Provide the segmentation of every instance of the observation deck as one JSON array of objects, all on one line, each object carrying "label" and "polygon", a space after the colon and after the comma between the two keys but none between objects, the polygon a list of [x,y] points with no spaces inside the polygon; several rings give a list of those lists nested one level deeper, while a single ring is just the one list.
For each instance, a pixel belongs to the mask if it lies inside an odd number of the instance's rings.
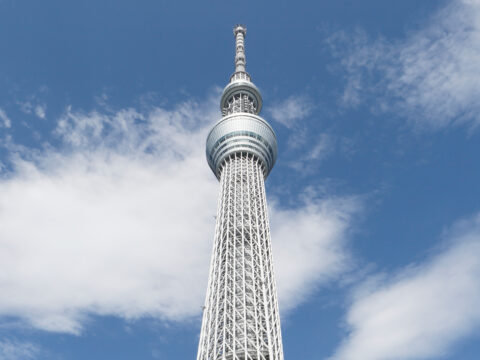
[{"label": "observation deck", "polygon": [[250,76],[246,71],[246,61],[244,45],[244,40],[246,33],[246,28],[242,25],[237,25],[234,29],[234,34],[236,41],[235,70],[228,85],[224,88],[220,103],[222,117],[214,126],[207,137],[206,148],[207,161],[210,167],[219,180],[223,162],[236,153],[245,153],[253,156],[262,162],[265,179],[274,166],[277,156],[277,145],[276,136],[272,127],[259,114],[261,110],[263,103],[260,91],[253,83]]}]

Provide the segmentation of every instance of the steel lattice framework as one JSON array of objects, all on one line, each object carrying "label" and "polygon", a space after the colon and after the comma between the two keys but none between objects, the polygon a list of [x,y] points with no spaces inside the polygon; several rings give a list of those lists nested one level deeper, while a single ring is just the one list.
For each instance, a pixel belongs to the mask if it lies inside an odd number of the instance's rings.
[{"label": "steel lattice framework", "polygon": [[221,187],[216,223],[215,236],[197,360],[283,360],[283,353],[277,295],[274,273],[264,180],[274,165],[277,154],[277,145],[275,135],[270,125],[258,115],[262,105],[261,95],[245,70],[244,37],[247,29],[239,24],[233,29],[236,40],[236,69],[223,93],[221,103],[222,119],[214,126],[207,139],[207,158],[210,166],[220,181]]}]

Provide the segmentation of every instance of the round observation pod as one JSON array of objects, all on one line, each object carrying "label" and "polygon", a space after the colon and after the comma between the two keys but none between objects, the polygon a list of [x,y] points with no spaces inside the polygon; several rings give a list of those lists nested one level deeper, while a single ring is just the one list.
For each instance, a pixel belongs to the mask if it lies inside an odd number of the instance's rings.
[{"label": "round observation pod", "polygon": [[206,148],[207,162],[217,178],[220,178],[221,172],[221,166],[224,160],[234,153],[245,153],[250,154],[259,159],[263,165],[265,179],[267,177],[274,165],[277,157],[277,145],[276,136],[272,128],[264,119],[257,115],[248,113],[234,113],[221,118],[214,126],[207,137]]}]

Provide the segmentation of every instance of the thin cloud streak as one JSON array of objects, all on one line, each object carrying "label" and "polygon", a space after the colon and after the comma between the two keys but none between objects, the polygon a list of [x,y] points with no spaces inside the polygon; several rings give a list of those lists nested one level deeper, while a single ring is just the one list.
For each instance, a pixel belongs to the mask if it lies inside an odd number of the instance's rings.
[{"label": "thin cloud streak", "polygon": [[480,327],[480,256],[480,213],[471,218],[457,223],[448,234],[447,246],[438,254],[421,264],[413,264],[406,267],[394,276],[385,276],[372,279],[359,288],[346,317],[348,334],[331,359],[340,360],[436,359],[447,354],[460,339],[475,333]]},{"label": "thin cloud streak", "polygon": [[[288,163],[290,167],[298,171],[299,176],[305,176],[315,171],[323,161],[330,156],[337,146],[337,139],[332,135],[326,133],[322,133],[307,142],[304,137],[303,142],[309,143],[313,146],[297,156],[297,159]],[[300,133],[297,138],[302,136]]]},{"label": "thin cloud streak", "polygon": [[288,128],[292,128],[296,125],[298,121],[303,119],[310,115],[313,109],[313,107],[309,100],[305,96],[293,95],[283,101],[272,105],[267,110],[270,114],[274,120]]},{"label": "thin cloud streak", "polygon": [[43,105],[37,105],[34,110],[36,116],[40,118],[41,119],[45,119],[46,117],[46,105],[42,104]]},{"label": "thin cloud streak", "polygon": [[29,360],[36,359],[39,352],[38,347],[30,343],[13,341],[11,340],[5,339],[0,341],[0,359],[5,360]]},{"label": "thin cloud streak", "polygon": [[4,123],[2,124],[0,122],[0,125],[3,125],[6,128],[10,128],[11,126],[11,122],[10,118],[9,118],[4,110],[0,108],[0,120]]},{"label": "thin cloud streak", "polygon": [[306,96],[298,95],[292,95],[286,99],[275,104],[267,109],[267,111],[275,121],[290,129],[287,145],[289,149],[298,151],[295,157],[295,161],[288,162],[288,166],[298,171],[299,176],[303,176],[315,170],[323,160],[330,156],[335,148],[335,138],[332,134],[324,133],[317,134],[312,138],[303,120],[312,114],[314,107],[311,102]]}]

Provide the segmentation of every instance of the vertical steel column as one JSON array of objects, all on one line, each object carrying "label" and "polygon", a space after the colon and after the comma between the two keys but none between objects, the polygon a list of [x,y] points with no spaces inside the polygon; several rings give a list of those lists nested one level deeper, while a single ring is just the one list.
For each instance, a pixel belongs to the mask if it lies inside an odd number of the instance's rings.
[{"label": "vertical steel column", "polygon": [[212,260],[198,355],[198,360],[215,360],[219,359],[238,360],[283,360],[283,354],[281,344],[280,323],[273,270],[271,244],[264,185],[264,175],[262,164],[252,155],[243,153],[232,155],[223,166],[220,179],[221,187]]}]

